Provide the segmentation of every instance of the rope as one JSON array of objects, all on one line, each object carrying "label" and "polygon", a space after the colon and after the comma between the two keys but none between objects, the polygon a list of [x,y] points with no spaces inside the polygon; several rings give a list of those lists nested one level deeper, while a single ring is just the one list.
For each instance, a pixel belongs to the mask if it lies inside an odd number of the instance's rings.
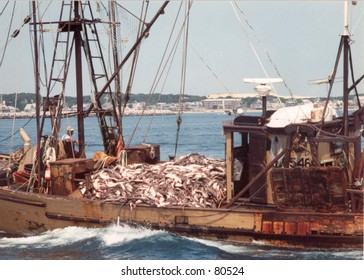
[{"label": "rope", "polygon": [[177,123],[176,139],[175,143],[174,158],[176,157],[177,151],[179,140],[179,136],[180,126],[182,122],[181,116],[179,114],[176,121]]}]

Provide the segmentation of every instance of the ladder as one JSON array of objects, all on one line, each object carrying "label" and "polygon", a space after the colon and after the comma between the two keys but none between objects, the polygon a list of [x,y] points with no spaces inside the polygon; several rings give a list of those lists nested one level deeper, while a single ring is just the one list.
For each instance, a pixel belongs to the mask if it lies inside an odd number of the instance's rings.
[{"label": "ladder", "polygon": [[[93,111],[97,115],[102,135],[105,152],[110,155],[115,155],[117,142],[121,133],[120,122],[118,118],[116,107],[119,102],[110,86],[102,95],[98,95],[98,90],[103,87],[108,80],[108,74],[96,25],[101,21],[95,18],[92,10],[91,1],[63,1],[60,13],[49,81],[47,88],[46,104],[55,106],[44,106],[51,111],[52,121],[52,134],[57,140],[62,116],[62,111],[65,101],[65,94],[67,77],[69,72],[72,51],[77,48],[77,44],[82,48],[86,58],[90,81],[91,81],[91,96],[93,104]],[[78,106],[77,117],[82,118],[87,115],[83,109],[83,101],[78,99]],[[76,63],[76,80],[80,80],[77,77],[82,77],[82,66]],[[110,106],[106,107],[101,102],[101,96],[107,96]],[[58,84],[59,91],[51,98],[51,93]],[[75,50],[75,60],[80,62],[82,58],[77,58],[80,54]],[[79,139],[80,144],[80,150],[84,143],[83,139]],[[79,130],[84,128],[78,121]],[[75,81],[78,83],[83,81]]]},{"label": "ladder", "polygon": [[[120,100],[117,99],[116,93],[111,90],[111,86],[109,85],[107,90],[102,95],[98,95],[100,89],[105,85],[109,78],[100,42],[99,34],[97,30],[97,24],[101,21],[94,18],[90,1],[85,2],[83,5],[82,13],[84,20],[86,12],[88,12],[90,16],[90,21],[83,25],[83,35],[84,49],[88,64],[92,85],[92,91],[91,95],[93,99],[94,107],[93,111],[95,112],[98,118],[104,145],[105,152],[110,155],[115,155],[115,151],[119,136],[121,133],[120,121],[118,118],[116,106],[120,105]],[[100,100],[102,96],[107,96],[109,103],[112,106],[108,108],[103,108]],[[87,32],[87,26],[91,32]],[[107,122],[107,118],[109,118],[109,123]]]}]

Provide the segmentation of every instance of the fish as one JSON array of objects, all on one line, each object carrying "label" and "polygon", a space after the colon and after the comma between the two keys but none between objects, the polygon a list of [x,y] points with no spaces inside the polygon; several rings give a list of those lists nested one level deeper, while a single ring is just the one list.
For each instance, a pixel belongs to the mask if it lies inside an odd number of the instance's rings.
[{"label": "fish", "polygon": [[99,199],[105,201],[119,202],[124,204],[128,203],[131,210],[141,204],[159,207],[174,206],[178,206],[204,208],[217,208],[226,197],[226,174],[225,161],[221,160],[208,158],[196,153],[194,153],[170,161],[153,164],[141,163],[122,166],[118,164],[95,170],[91,176],[91,184],[89,191],[84,184],[80,186],[80,191],[83,196],[90,199]]}]

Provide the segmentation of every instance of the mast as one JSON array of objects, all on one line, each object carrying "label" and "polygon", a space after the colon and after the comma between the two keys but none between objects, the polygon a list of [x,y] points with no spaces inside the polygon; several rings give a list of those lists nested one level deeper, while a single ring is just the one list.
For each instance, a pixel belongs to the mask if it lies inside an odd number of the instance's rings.
[{"label": "mast", "polygon": [[[119,60],[118,35],[117,30],[118,32],[117,25],[115,1],[116,0],[114,0],[109,3],[111,14],[111,22],[110,27],[111,25],[112,38],[111,42],[113,55],[114,65],[114,69],[116,69],[119,64]],[[120,119],[119,120],[120,124],[118,128],[119,128],[119,134],[122,135],[122,126],[121,105],[121,76],[119,71],[115,78],[114,82],[115,86],[115,94],[117,101],[116,103],[117,107],[118,114]]]},{"label": "mast", "polygon": [[343,112],[344,132],[344,136],[348,136],[348,114],[349,94],[348,82],[349,76],[348,72],[349,64],[349,44],[350,40],[348,26],[349,28],[348,19],[348,1],[344,1],[344,29],[342,37],[343,45]]},{"label": "mast", "polygon": [[42,158],[40,153],[41,149],[40,145],[41,143],[41,138],[40,115],[40,98],[39,75],[39,64],[38,45],[37,34],[36,15],[36,2],[32,1],[33,18],[34,26],[34,31],[33,29],[34,36],[34,49],[35,71],[35,88],[36,110],[36,118],[37,140],[37,146],[36,150],[37,168],[38,172],[37,173],[37,179],[40,184],[41,180],[41,162]]},{"label": "mast", "polygon": [[[83,157],[85,154],[84,128],[83,107],[83,83],[82,78],[83,80],[82,73],[82,56],[81,52],[82,44],[81,30],[82,26],[81,24],[77,24],[74,32],[75,48],[75,56],[76,78],[76,89],[77,107],[77,111],[78,137],[79,145],[78,143],[80,153]],[[80,1],[74,0],[74,8],[75,22],[80,22],[81,18],[80,17],[79,9],[79,5],[82,5]]]},{"label": "mast", "polygon": [[[62,114],[66,85],[72,53],[74,50],[75,70],[75,80],[77,107],[77,121],[79,149],[82,157],[85,157],[84,118],[94,109],[99,121],[105,152],[110,155],[116,155],[116,145],[122,134],[119,115],[121,119],[120,109],[116,108],[115,101],[120,105],[120,70],[146,36],[152,26],[160,15],[164,13],[164,9],[170,1],[165,1],[164,3],[150,22],[146,24],[146,28],[130,50],[120,63],[117,57],[117,46],[113,46],[114,56],[115,57],[113,74],[109,77],[106,65],[104,60],[102,48],[96,27],[95,25],[101,21],[93,16],[91,5],[91,1],[82,2],[78,0],[64,1],[62,3],[59,21],[42,22],[42,25],[49,24],[57,24],[57,37],[55,41],[50,77],[47,87],[47,95],[45,99],[46,109],[52,105],[55,113],[52,118],[52,135],[54,139],[58,139],[58,135],[61,124]],[[83,77],[82,73],[83,69],[83,56],[82,51],[84,51],[91,81],[92,91],[95,95],[94,102],[88,109],[84,111],[83,106]],[[105,94],[109,96],[112,104],[112,108],[103,109],[100,98]],[[112,22],[110,23],[115,29],[116,21],[115,3],[112,2],[110,7],[112,11]],[[50,95],[56,85],[59,85],[59,93],[50,98]],[[88,7],[90,19],[85,18],[85,14]],[[115,82],[115,93],[111,88],[111,82]],[[35,69],[37,82],[39,77],[38,70]],[[34,17],[34,25],[39,24]],[[108,123],[107,117],[110,117],[110,125]],[[116,31],[113,31],[113,35],[117,36]],[[35,54],[36,60],[38,60],[38,54]],[[35,86],[39,89],[39,83]],[[37,142],[40,143],[40,135]],[[68,13],[63,12],[68,9]],[[55,141],[51,144],[55,146]],[[37,121],[40,117],[41,116],[37,116]],[[91,28],[91,32],[87,31]],[[97,65],[101,67],[94,67]]]},{"label": "mast", "polygon": [[[331,76],[330,82],[330,86],[326,103],[324,109],[322,118],[322,122],[323,122],[332,89],[335,81],[336,75],[340,60],[342,55],[343,69],[342,67],[343,73],[343,136],[349,136],[349,126],[348,128],[349,120],[349,95],[351,90],[354,89],[359,80],[349,87],[349,72],[352,67],[352,63],[350,59],[350,37],[349,26],[348,21],[349,1],[344,1],[344,29],[342,34],[333,72]],[[345,149],[347,153],[348,146],[347,143]]]}]

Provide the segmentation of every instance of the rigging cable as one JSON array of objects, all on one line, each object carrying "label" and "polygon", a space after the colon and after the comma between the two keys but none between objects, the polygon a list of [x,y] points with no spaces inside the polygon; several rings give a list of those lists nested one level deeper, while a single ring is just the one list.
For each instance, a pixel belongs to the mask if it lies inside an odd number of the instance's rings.
[{"label": "rigging cable", "polygon": [[[172,36],[176,27],[177,21],[179,17],[183,2],[181,0],[180,5],[171,30],[165,49],[154,80],[151,88],[149,92],[150,97],[148,101],[149,102],[151,98],[151,94],[156,91],[157,86],[161,80],[162,76],[165,71],[169,62],[169,66],[162,86],[158,97],[157,104],[160,100],[161,96],[164,91],[165,85],[172,66],[173,61],[175,56],[178,44],[182,34],[182,27],[177,36],[177,38],[164,64],[162,69],[163,62],[167,54],[167,51],[171,42]],[[150,121],[144,138],[143,143],[145,142],[151,128],[151,125],[155,115],[156,108],[155,106],[154,112]]]},{"label": "rigging cable", "polygon": [[229,94],[233,94],[232,93],[227,87],[221,80],[208,64],[206,62],[203,58],[197,51],[195,47],[190,43],[189,44],[189,45],[198,57],[202,62],[208,69],[216,79]]},{"label": "rigging cable", "polygon": [[[158,69],[150,91],[149,92],[149,96],[148,103],[149,105],[152,95],[152,93],[156,91],[156,88],[160,81],[164,72],[169,64],[165,78],[162,86],[160,92],[157,103],[159,102],[170,72],[177,50],[180,40],[183,34],[184,27],[186,23],[188,17],[189,16],[185,15],[183,23],[177,35],[177,37],[164,64],[163,69],[162,66],[163,62],[166,56],[176,25],[178,19],[182,8],[183,1],[181,1],[177,14],[175,18],[173,26],[171,30],[169,38]],[[145,136],[142,143],[145,143],[151,127],[152,122],[154,118],[156,107],[155,107],[153,116],[150,120]],[[189,10],[188,13],[189,15]]]},{"label": "rigging cable", "polygon": [[20,132],[20,128],[22,128],[26,127],[31,120],[35,117],[35,114],[33,114],[24,125],[19,128],[19,129],[14,132],[13,132],[8,136],[2,139],[0,139],[0,143],[3,142],[4,142],[10,139]]},{"label": "rigging cable", "polygon": [[[11,38],[9,40],[10,34],[10,30],[12,26],[13,21],[15,12],[16,2],[14,2],[13,5],[13,9],[10,22],[9,23],[9,27],[7,35],[7,37],[5,45],[0,63],[0,67],[1,67],[4,59],[8,44],[9,43]],[[7,3],[4,9],[5,9],[8,3]],[[4,11],[3,9],[2,13]]]},{"label": "rigging cable", "polygon": [[[349,62],[351,75],[352,79],[352,83],[355,84],[354,71],[353,66],[353,62],[352,57],[351,48],[349,48]],[[363,9],[358,18],[357,21],[352,29],[351,34],[355,34],[355,30],[360,22],[364,14],[364,9]],[[356,85],[354,88],[357,99],[357,103],[359,107],[360,108],[361,108],[361,104],[358,91]],[[356,5],[356,3],[352,2],[353,5]],[[352,14],[351,16],[351,20],[353,18]],[[351,9],[351,14],[353,10],[354,9]],[[353,24],[349,25],[352,26],[352,25]]]},{"label": "rigging cable", "polygon": [[[180,4],[179,9],[175,20],[168,40],[167,45],[163,54],[161,62],[151,88],[148,95],[149,95],[148,99],[140,115],[129,140],[127,146],[131,143],[132,139],[135,134],[136,130],[139,125],[142,118],[147,107],[147,104],[151,104],[152,94],[155,90],[169,62],[170,62],[169,66],[165,80],[162,90],[163,90],[164,86],[165,86],[166,80],[170,71],[172,64],[174,58],[177,50],[177,47],[181,37],[183,29],[183,25],[185,24],[186,19],[185,17],[184,22],[177,36],[177,38],[165,62],[162,70],[161,70],[164,58],[165,58],[169,44],[170,44],[173,33],[174,30],[179,16],[183,1],[181,1],[181,6]],[[151,122],[150,122],[147,130],[147,134],[145,135],[144,142],[145,142],[148,133],[151,126]]]},{"label": "rigging cable", "polygon": [[[129,79],[126,90],[122,114],[124,114],[127,104],[128,100],[129,101],[131,93],[131,88],[132,88],[136,70],[139,56],[140,48],[140,44],[136,49],[134,53],[133,59],[131,67]],[[145,20],[147,15],[149,4],[147,1],[147,5],[144,12],[144,1],[142,7],[141,11],[141,15],[140,18],[142,18],[142,14],[144,13],[144,18],[143,23]],[[144,30],[142,23],[141,25],[142,20],[139,25],[138,32],[138,38],[143,31],[143,28]]]},{"label": "rigging cable", "polygon": [[351,33],[355,33],[355,31],[361,20],[364,14],[364,9],[363,9],[358,18],[357,21],[353,27]]},{"label": "rigging cable", "polygon": [[[353,61],[352,56],[351,49],[349,46],[349,63],[351,75],[353,85],[354,84],[355,84],[354,70],[353,65]],[[354,89],[356,97],[357,97],[357,104],[359,108],[361,108],[361,104],[358,91],[356,86],[352,89]],[[350,92],[349,93],[350,95]]]},{"label": "rigging cable", "polygon": [[[279,77],[282,78],[284,84],[287,89],[288,89],[292,99],[293,99],[293,94],[291,90],[286,83],[279,71],[278,68],[273,62],[269,54],[261,40],[259,40],[254,29],[249,23],[244,12],[241,9],[236,2],[235,0],[234,2],[235,6],[244,17],[244,19],[246,23],[253,32],[254,36],[258,43],[262,45],[263,49],[267,56],[269,60],[275,69]],[[244,33],[248,40],[251,48],[258,61],[259,64],[267,79],[269,76],[264,67],[255,49],[253,44],[249,38],[249,36],[247,32],[244,27],[244,25],[241,20],[232,2],[231,1],[231,5],[234,11],[237,18],[243,29]],[[275,89],[273,84],[271,83],[270,85],[272,88],[275,94],[278,99],[279,103],[283,106],[283,105]]]},{"label": "rigging cable", "polygon": [[[116,9],[115,1],[109,2],[109,5],[111,10],[110,27],[112,35],[112,39],[111,44],[114,62],[114,66],[115,70],[119,64],[119,55],[121,47],[120,38],[121,38],[120,29],[122,29],[117,27],[119,20],[119,16],[118,9]],[[122,71],[120,71],[116,77],[114,82],[115,90],[114,98],[116,103],[116,118],[118,118],[118,131],[119,137],[122,137],[123,129],[122,123],[121,98],[121,92],[122,82],[121,84],[122,76]]]},{"label": "rigging cable", "polygon": [[[15,127],[16,116],[16,112],[14,112],[13,119],[12,129],[12,133],[10,134],[14,135]],[[17,101],[19,89],[16,89],[15,96],[14,107],[17,108],[17,104],[18,100]],[[12,136],[10,143],[10,147],[13,147],[13,138]],[[13,20],[15,5],[15,4],[14,2],[12,18]],[[21,73],[20,69],[17,69],[17,73]],[[17,83],[17,87],[19,87],[19,83]],[[19,63],[15,65],[22,65]],[[20,40],[20,43],[22,43],[22,40]],[[21,46],[20,44],[20,49],[22,49]],[[18,80],[20,80],[19,78]]]},{"label": "rigging cable", "polygon": [[0,16],[2,16],[2,15],[10,1],[8,0],[3,9],[0,13]]},{"label": "rigging cable", "polygon": [[[130,74],[127,86],[124,97],[124,102],[123,106],[122,115],[124,115],[131,94],[131,90],[133,83],[135,75],[140,49],[140,44],[135,50],[133,58],[131,65]],[[137,37],[140,37],[140,34],[142,34],[144,27],[143,23],[145,22],[148,10],[149,5],[149,1],[145,10],[145,12],[144,9],[144,1],[141,10],[140,17],[141,19],[144,12],[144,14],[144,21],[140,20],[138,29],[138,33]],[[144,111],[145,107],[144,107],[141,115],[138,120],[138,121],[133,130],[125,147],[128,147],[131,143],[132,139],[133,139],[141,119],[141,117],[144,113]]]},{"label": "rigging cable", "polygon": [[180,128],[182,121],[183,107],[183,103],[185,94],[185,90],[187,66],[188,43],[189,21],[189,12],[191,8],[192,4],[192,2],[187,0],[186,5],[186,15],[187,19],[184,30],[184,41],[182,59],[182,65],[180,90],[179,109],[177,118],[176,123],[177,121],[176,141],[175,146],[174,158],[176,157],[178,144],[179,140],[179,136]]},{"label": "rigging cable", "polygon": [[[46,31],[44,28],[43,22],[43,18],[46,11],[49,9],[50,3],[48,3],[43,14],[39,16],[40,35],[40,40],[39,44],[43,55],[44,75],[44,82],[40,75],[39,76],[39,82],[45,87],[49,86],[48,85],[48,78],[46,60],[45,48],[44,39],[44,34]],[[40,3],[37,8],[39,11],[40,7]],[[30,45],[33,47],[33,44]],[[34,53],[34,52],[35,51],[31,52]]]},{"label": "rigging cable", "polygon": [[133,17],[145,25],[147,25],[147,23],[144,18],[144,21],[142,20],[127,9],[120,4],[118,3],[116,3],[119,7],[125,11]]}]

